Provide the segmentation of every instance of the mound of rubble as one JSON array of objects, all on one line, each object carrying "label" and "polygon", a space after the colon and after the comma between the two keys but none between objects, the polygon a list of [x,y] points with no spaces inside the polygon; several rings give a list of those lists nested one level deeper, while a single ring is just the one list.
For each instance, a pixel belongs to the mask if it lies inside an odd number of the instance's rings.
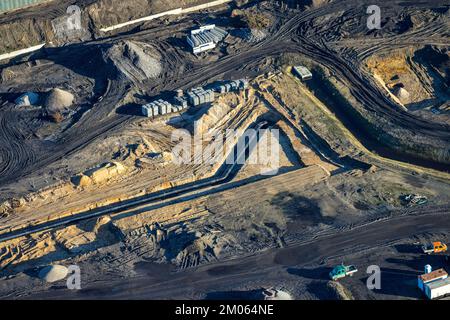
[{"label": "mound of rubble", "polygon": [[116,68],[120,75],[130,80],[135,83],[143,82],[144,80],[157,78],[162,73],[162,67],[159,55],[152,46],[143,43],[130,41],[123,41],[114,45],[104,53],[104,57],[105,61],[112,63]]},{"label": "mound of rubble", "polygon": [[308,285],[308,291],[314,295],[317,299],[322,300],[353,300],[355,299],[350,291],[340,283],[335,281],[314,281]]},{"label": "mound of rubble", "polygon": [[283,0],[279,2],[281,2],[283,6],[294,9],[300,9],[308,7],[311,8],[316,8],[328,3],[332,1],[330,0]]}]

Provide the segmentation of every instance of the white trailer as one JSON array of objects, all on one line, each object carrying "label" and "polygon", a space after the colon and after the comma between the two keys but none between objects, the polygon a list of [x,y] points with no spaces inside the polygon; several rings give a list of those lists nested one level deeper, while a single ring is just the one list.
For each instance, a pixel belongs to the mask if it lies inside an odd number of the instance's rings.
[{"label": "white trailer", "polygon": [[294,66],[293,69],[294,74],[298,77],[303,81],[311,80],[313,76],[309,69],[304,66]]},{"label": "white trailer", "polygon": [[430,299],[434,299],[441,298],[445,296],[450,295],[450,278],[446,278],[446,279],[439,280],[424,284],[424,292],[426,296]]}]

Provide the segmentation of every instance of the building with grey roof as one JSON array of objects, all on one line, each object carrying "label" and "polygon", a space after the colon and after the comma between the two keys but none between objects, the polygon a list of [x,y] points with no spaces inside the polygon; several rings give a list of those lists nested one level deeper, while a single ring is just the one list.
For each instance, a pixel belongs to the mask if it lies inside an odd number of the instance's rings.
[{"label": "building with grey roof", "polygon": [[224,39],[228,34],[228,32],[214,25],[207,25],[195,30],[192,30],[191,33],[187,38],[187,42],[192,48],[195,54],[203,52],[209,50],[214,49],[218,43]]}]

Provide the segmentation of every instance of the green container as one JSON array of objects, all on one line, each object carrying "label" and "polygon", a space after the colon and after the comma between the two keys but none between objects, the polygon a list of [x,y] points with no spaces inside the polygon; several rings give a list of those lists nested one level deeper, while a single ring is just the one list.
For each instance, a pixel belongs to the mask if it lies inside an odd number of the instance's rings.
[{"label": "green container", "polygon": [[42,3],[47,1],[49,0],[1,0],[0,3],[0,12],[4,12],[8,11],[22,8],[27,7],[34,4]]}]

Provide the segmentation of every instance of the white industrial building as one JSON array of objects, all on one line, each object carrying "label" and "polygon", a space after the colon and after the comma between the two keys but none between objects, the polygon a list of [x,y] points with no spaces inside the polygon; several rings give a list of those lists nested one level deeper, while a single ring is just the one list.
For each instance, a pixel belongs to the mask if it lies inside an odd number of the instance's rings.
[{"label": "white industrial building", "polygon": [[294,74],[299,77],[302,81],[304,81],[312,79],[312,74],[309,69],[303,66],[294,66],[293,69]]},{"label": "white industrial building", "polygon": [[450,294],[450,278],[448,278],[448,273],[444,269],[440,269],[433,271],[430,265],[426,265],[425,268],[425,274],[418,276],[418,286],[421,291],[430,299],[434,299],[438,298],[443,297]]},{"label": "white industrial building", "polygon": [[225,38],[228,34],[226,31],[214,25],[207,25],[195,30],[192,30],[190,35],[187,38],[187,43],[192,47],[194,55],[195,54],[210,50],[215,48],[217,44]]}]

